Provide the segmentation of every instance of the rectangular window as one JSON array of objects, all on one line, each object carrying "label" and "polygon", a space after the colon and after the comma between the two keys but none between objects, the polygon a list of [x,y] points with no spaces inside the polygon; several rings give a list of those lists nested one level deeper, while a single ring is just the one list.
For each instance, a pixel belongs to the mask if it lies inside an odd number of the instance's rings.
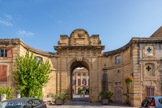
[{"label": "rectangular window", "polygon": [[82,85],[81,84],[81,80],[79,78],[78,80],[78,86]]},{"label": "rectangular window", "polygon": [[115,64],[120,64],[121,62],[121,56],[116,56],[115,59]]},{"label": "rectangular window", "polygon": [[0,65],[0,82],[7,81],[7,66],[5,65]]},{"label": "rectangular window", "polygon": [[146,87],[146,90],[147,96],[154,96],[154,87]]},{"label": "rectangular window", "polygon": [[76,84],[75,83],[75,80],[72,80],[72,85]]},{"label": "rectangular window", "polygon": [[148,76],[154,76],[155,75],[154,68],[154,64],[150,63],[149,63],[145,65],[145,74]]},{"label": "rectangular window", "polygon": [[86,73],[83,73],[83,76],[86,76]]},{"label": "rectangular window", "polygon": [[7,49],[0,49],[0,57],[7,57]]},{"label": "rectangular window", "polygon": [[83,79],[82,82],[82,84],[86,85],[86,79]]},{"label": "rectangular window", "polygon": [[80,72],[79,74],[78,72],[78,76],[81,76]]},{"label": "rectangular window", "polygon": [[39,60],[41,64],[42,62],[42,58],[37,56],[37,63]]}]

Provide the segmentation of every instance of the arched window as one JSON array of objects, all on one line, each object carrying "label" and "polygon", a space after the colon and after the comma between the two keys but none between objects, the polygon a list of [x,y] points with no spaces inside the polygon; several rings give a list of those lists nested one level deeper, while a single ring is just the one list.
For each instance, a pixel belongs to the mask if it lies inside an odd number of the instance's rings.
[{"label": "arched window", "polygon": [[145,64],[145,74],[148,76],[154,76],[155,75],[154,68],[154,64],[150,63],[146,63],[148,64]]}]

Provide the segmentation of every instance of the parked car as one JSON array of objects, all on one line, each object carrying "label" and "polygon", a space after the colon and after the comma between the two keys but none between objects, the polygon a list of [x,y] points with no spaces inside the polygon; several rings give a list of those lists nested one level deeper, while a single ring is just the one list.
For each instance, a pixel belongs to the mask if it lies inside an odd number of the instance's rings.
[{"label": "parked car", "polygon": [[47,108],[45,103],[40,99],[34,98],[15,98],[17,99],[13,99],[2,101],[0,103],[0,108]]},{"label": "parked car", "polygon": [[143,101],[140,108],[162,108],[162,96],[149,96],[151,97],[146,97]]}]

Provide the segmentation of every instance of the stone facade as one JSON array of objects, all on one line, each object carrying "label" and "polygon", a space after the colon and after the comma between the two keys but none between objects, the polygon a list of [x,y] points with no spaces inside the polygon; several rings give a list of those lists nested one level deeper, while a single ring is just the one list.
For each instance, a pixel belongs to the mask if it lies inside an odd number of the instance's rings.
[{"label": "stone facade", "polygon": [[87,69],[85,68],[81,69],[75,69],[72,74],[72,90],[73,94],[80,94],[80,90],[84,90],[86,93],[87,94],[88,94],[89,88],[89,73]]},{"label": "stone facade", "polygon": [[[13,79],[11,73],[14,69],[14,64],[18,54],[24,56],[26,51],[32,52],[36,56],[40,58],[44,61],[49,60],[53,71],[50,75],[50,80],[43,89],[45,98],[49,94],[56,94],[56,92],[63,92],[68,90],[72,95],[72,72],[78,67],[84,67],[88,69],[89,75],[89,101],[93,102],[97,102],[99,100],[98,96],[100,92],[104,89],[108,90],[114,93],[112,100],[115,102],[126,103],[126,99],[127,87],[125,80],[128,76],[133,76],[133,82],[129,89],[129,101],[132,106],[140,106],[141,102],[146,96],[153,95],[162,95],[162,27],[160,27],[151,37],[147,38],[132,38],[128,44],[116,50],[107,52],[101,52],[104,50],[104,46],[102,46],[98,34],[89,36],[88,32],[82,29],[77,29],[72,32],[70,36],[65,35],[61,35],[58,42],[58,46],[54,46],[54,49],[58,52],[56,53],[43,51],[33,48],[26,44],[20,39],[0,39],[0,77],[2,77],[1,73],[2,74],[7,77],[7,80],[0,81],[0,86],[10,86],[15,88],[15,84]],[[3,53],[6,51],[7,49],[7,53]]]}]

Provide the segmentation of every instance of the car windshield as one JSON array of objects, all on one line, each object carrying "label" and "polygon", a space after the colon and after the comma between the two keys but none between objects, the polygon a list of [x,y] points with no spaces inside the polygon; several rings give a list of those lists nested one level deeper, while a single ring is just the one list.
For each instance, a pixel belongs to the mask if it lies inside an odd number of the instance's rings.
[{"label": "car windshield", "polygon": [[23,105],[25,105],[25,102],[20,100],[19,101],[17,100],[11,100],[13,101],[1,102],[0,103],[0,108],[19,108]]},{"label": "car windshield", "polygon": [[149,105],[150,105],[153,98],[149,97],[150,98],[145,98],[142,103],[141,106],[144,107],[149,107]]}]

